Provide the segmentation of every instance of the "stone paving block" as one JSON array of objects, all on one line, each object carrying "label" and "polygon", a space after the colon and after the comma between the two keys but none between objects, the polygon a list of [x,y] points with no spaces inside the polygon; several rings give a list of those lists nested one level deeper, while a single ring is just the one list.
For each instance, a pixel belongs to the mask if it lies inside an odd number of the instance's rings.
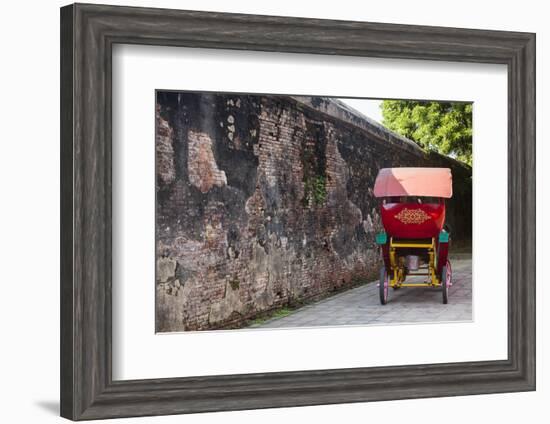
[{"label": "stone paving block", "polygon": [[472,301],[471,260],[467,259],[453,261],[454,284],[449,293],[449,301],[447,305],[442,304],[442,297],[440,289],[434,288],[402,288],[398,290],[390,290],[389,301],[386,305],[380,305],[378,288],[375,282],[336,295],[300,309],[285,317],[272,319],[253,328],[285,328],[352,325],[380,325],[387,324],[468,321],[472,321]]}]

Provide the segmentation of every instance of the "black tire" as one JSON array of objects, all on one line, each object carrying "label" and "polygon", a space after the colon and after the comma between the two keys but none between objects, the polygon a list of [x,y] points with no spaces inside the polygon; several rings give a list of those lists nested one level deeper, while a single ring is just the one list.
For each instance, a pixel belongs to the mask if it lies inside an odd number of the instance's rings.
[{"label": "black tire", "polygon": [[380,303],[384,306],[387,302],[388,298],[388,294],[389,288],[386,284],[387,277],[387,273],[385,267],[382,267],[380,271],[379,286]]},{"label": "black tire", "polygon": [[443,304],[448,304],[448,294],[447,273],[447,266],[443,266],[441,274],[441,282],[442,296]]}]

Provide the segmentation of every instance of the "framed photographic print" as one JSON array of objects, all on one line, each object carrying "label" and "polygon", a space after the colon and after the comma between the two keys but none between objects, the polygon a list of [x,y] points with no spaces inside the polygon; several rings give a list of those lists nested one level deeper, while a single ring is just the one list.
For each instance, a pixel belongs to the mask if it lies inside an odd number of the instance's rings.
[{"label": "framed photographic print", "polygon": [[76,420],[535,390],[535,35],[524,33],[77,4],[61,8],[61,415]]}]

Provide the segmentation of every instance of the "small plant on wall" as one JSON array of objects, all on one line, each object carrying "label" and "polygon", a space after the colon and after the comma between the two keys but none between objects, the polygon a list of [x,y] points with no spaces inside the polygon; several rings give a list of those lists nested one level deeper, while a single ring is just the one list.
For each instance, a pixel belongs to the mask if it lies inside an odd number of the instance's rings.
[{"label": "small plant on wall", "polygon": [[326,199],[327,192],[326,191],[326,177],[320,175],[316,175],[311,177],[304,181],[304,206],[308,206],[312,203],[316,205],[320,205],[324,203]]},{"label": "small plant on wall", "polygon": [[302,202],[304,207],[308,207],[321,205],[325,202],[327,194],[326,181],[326,138],[324,134],[324,127],[321,125],[309,124],[307,127],[307,132],[302,145],[302,152],[301,156],[302,162],[304,190],[304,195]]}]

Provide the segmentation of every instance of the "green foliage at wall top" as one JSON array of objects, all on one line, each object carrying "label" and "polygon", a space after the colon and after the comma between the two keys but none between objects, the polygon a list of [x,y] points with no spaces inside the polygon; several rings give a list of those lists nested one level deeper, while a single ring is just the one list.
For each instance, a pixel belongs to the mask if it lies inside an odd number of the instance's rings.
[{"label": "green foliage at wall top", "polygon": [[453,157],[471,166],[472,162],[472,103],[429,102],[398,100],[384,100],[381,105],[384,126],[414,141],[425,150],[433,151]]}]

